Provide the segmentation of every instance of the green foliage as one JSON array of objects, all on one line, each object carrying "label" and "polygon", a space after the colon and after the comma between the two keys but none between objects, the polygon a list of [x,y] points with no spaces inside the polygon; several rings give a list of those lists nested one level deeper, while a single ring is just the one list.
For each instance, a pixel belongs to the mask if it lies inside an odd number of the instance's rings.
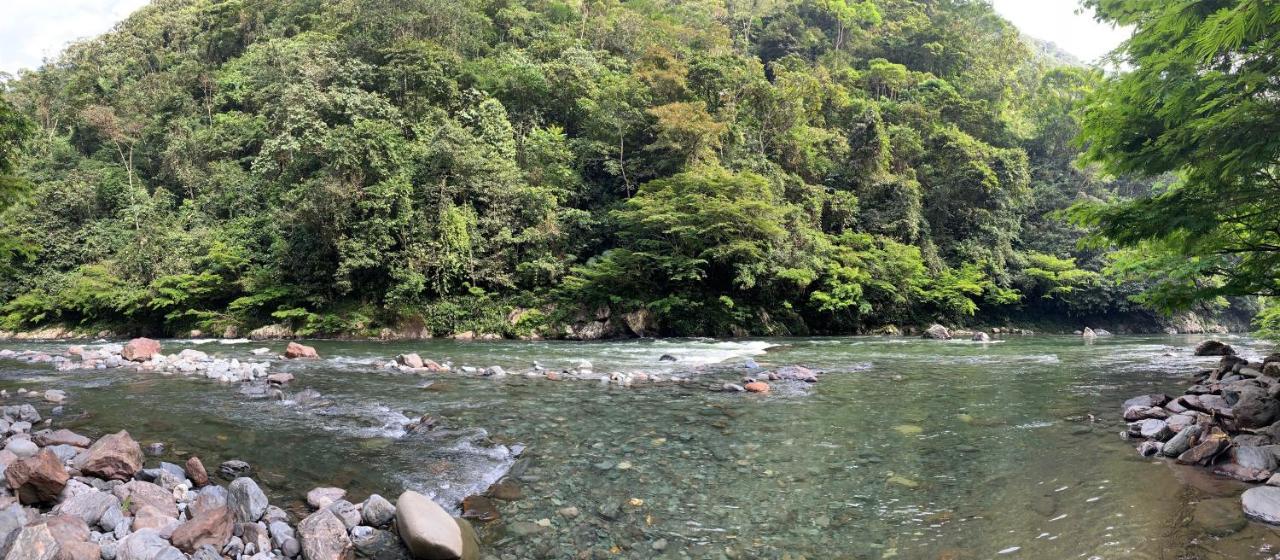
[{"label": "green foliage", "polygon": [[[833,333],[1025,310],[1115,312],[1132,291],[1093,276],[1107,263],[1095,248],[1075,246],[1088,229],[1056,219],[1079,195],[1100,201],[1132,194],[1136,182],[1107,179],[1072,167],[1081,103],[1103,77],[1037,56],[985,1],[799,0],[758,3],[407,1],[186,0],[148,5],[105,36],[74,44],[56,61],[6,84],[0,111],[0,176],[6,185],[31,185],[27,200],[0,189],[0,262],[0,294],[6,328],[28,328],[54,322],[169,332],[286,323],[303,335],[370,334],[408,324],[440,336],[460,331],[529,336],[606,304],[616,315],[646,308],[666,334]],[[1213,20],[1243,49],[1258,33],[1225,18]]]},{"label": "green foliage", "polygon": [[1088,0],[1104,20],[1135,27],[1133,37],[1114,55],[1131,69],[1106,81],[1092,96],[1082,119],[1087,158],[1110,173],[1156,177],[1170,175],[1174,179],[1131,200],[1082,202],[1072,213],[1077,223],[1099,227],[1098,245],[1113,243],[1128,249],[1115,265],[1122,273],[1151,279],[1143,301],[1171,310],[1226,296],[1280,294],[1280,208],[1275,171],[1280,153],[1280,139],[1272,132],[1280,121],[1274,105],[1278,86],[1273,78],[1280,73],[1280,8],[1273,3],[1244,0],[1205,2],[1158,2],[1150,0]]}]

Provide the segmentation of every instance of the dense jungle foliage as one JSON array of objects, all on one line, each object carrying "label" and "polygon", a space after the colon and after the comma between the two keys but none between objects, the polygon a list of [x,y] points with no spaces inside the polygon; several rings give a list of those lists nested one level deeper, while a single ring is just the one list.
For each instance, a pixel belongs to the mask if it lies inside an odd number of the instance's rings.
[{"label": "dense jungle foliage", "polygon": [[[5,193],[30,190],[3,214],[0,277],[1,329],[25,329],[51,324],[170,332],[285,323],[305,334],[370,334],[385,326],[416,325],[438,335],[467,330],[516,336],[608,307],[615,315],[646,309],[649,333],[680,334],[869,332],[885,325],[1022,316],[1083,317],[1129,312],[1131,296],[1151,281],[1104,276],[1105,247],[1079,245],[1088,225],[1060,220],[1064,210],[1081,201],[1122,200],[1147,191],[1152,183],[1106,178],[1076,165],[1082,103],[1105,80],[1100,72],[1052,57],[978,0],[156,0],[104,36],[72,45],[61,57],[5,83],[0,139]],[[1161,167],[1111,166],[1120,171],[1165,172]]]}]

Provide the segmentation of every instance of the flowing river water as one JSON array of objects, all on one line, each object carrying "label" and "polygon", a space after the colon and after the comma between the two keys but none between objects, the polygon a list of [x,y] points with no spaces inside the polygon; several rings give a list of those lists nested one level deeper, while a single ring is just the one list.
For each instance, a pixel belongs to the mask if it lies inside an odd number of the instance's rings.
[{"label": "flowing river water", "polygon": [[[464,496],[480,492],[513,469],[520,499],[497,502],[501,519],[478,525],[487,558],[856,558],[860,559],[1277,558],[1280,532],[1258,523],[1222,528],[1216,518],[1237,513],[1241,485],[1196,470],[1139,457],[1121,433],[1120,403],[1130,396],[1152,392],[1181,393],[1189,375],[1215,362],[1189,353],[1199,336],[1115,336],[1088,343],[1075,336],[1031,336],[984,343],[896,338],[844,338],[580,342],[313,342],[323,359],[310,362],[273,360],[272,369],[297,375],[289,393],[313,387],[323,398],[306,402],[246,398],[235,387],[201,379],[122,370],[57,372],[49,365],[0,360],[0,387],[17,403],[16,389],[65,389],[70,397],[53,423],[93,436],[126,428],[141,442],[166,442],[165,460],[180,462],[197,453],[211,469],[229,458],[248,461],[274,503],[300,505],[306,490],[319,485],[341,485],[359,500],[373,491],[392,498],[405,488],[417,489],[453,509]],[[574,367],[581,360],[592,361],[595,371],[676,372],[693,378],[692,383],[620,387],[585,381],[531,379],[520,375],[536,361],[551,370]],[[748,357],[767,367],[800,364],[825,371],[819,383],[779,382],[768,395],[710,391],[744,375]],[[503,366],[511,375],[496,380],[458,374],[393,375],[378,366],[404,351],[458,366]],[[168,340],[166,354],[193,347],[217,356],[249,358],[251,348],[283,349],[283,343]],[[1226,337],[1249,357],[1274,351],[1269,345],[1244,337]],[[0,348],[62,352],[68,343],[9,343]],[[434,430],[412,430],[409,424],[425,414],[435,419]],[[1238,504],[1213,515],[1211,504]]]}]

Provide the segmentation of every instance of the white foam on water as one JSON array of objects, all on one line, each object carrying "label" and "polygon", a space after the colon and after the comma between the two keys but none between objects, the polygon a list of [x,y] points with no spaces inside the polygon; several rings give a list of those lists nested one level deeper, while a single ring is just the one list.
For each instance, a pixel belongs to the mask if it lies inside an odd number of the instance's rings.
[{"label": "white foam on water", "polygon": [[217,343],[224,345],[229,345],[244,344],[252,342],[252,340],[245,338],[236,338],[234,339],[219,339]]}]

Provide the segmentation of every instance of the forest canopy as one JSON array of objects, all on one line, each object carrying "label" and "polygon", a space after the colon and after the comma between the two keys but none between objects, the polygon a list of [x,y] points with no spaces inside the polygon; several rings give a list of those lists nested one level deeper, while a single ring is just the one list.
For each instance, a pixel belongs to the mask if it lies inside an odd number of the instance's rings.
[{"label": "forest canopy", "polygon": [[[21,162],[0,169],[32,187],[3,214],[0,237],[22,250],[0,251],[0,329],[28,329],[50,324],[169,333],[284,324],[302,334],[367,334],[411,324],[437,335],[471,331],[509,335],[562,334],[550,326],[601,314],[638,318],[643,332],[666,334],[790,334],[870,332],[885,326],[1017,317],[1097,317],[1134,311],[1130,298],[1149,282],[1103,276],[1105,248],[1079,245],[1089,227],[1062,221],[1061,213],[1079,201],[1124,200],[1152,184],[1102,176],[1076,165],[1082,105],[1105,80],[1101,72],[1047,56],[980,0],[627,1],[605,0],[156,0],[101,37],[74,44],[60,57],[5,84],[4,96],[16,111],[0,110],[0,150],[22,152]],[[1115,177],[1166,169],[1106,162]],[[1111,151],[1099,141],[1090,154]]]}]

